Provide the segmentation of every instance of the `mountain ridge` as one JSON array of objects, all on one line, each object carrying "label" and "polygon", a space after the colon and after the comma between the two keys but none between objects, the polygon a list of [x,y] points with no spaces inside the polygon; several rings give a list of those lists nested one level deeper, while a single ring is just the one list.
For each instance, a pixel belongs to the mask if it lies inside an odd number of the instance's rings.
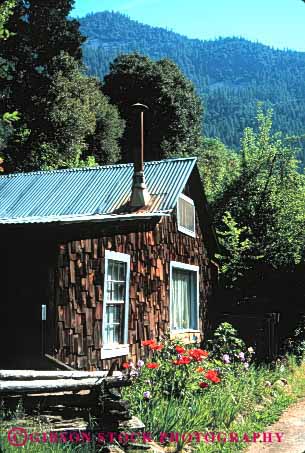
[{"label": "mountain ridge", "polygon": [[104,16],[109,15],[119,17],[125,19],[128,23],[132,22],[138,26],[146,29],[148,28],[155,32],[155,30],[174,35],[176,37],[180,38],[185,39],[192,42],[207,43],[211,42],[227,40],[238,40],[261,46],[270,49],[274,51],[285,52],[292,52],[298,54],[304,54],[305,56],[305,51],[299,51],[294,49],[286,48],[282,49],[263,43],[259,41],[254,41],[244,37],[235,35],[231,36],[218,36],[217,38],[209,39],[192,38],[188,36],[170,29],[162,27],[145,24],[135,19],[133,19],[127,14],[120,13],[115,11],[110,11],[107,10],[99,12],[93,13],[89,13],[82,17],[75,17],[84,27],[83,22],[87,19],[93,16]]},{"label": "mountain ridge", "polygon": [[[274,128],[282,131],[286,134],[303,135],[305,131],[305,51],[275,49],[267,45],[250,41],[244,38],[235,37],[219,38],[215,40],[202,40],[187,37],[166,29],[143,24],[120,13],[106,11],[92,14],[80,19],[81,31],[88,39],[84,46],[84,61],[90,74],[102,79],[109,70],[109,64],[118,54],[136,52],[146,55],[155,60],[166,58],[173,60],[194,84],[203,101],[205,113],[203,129],[206,136],[218,137],[228,146],[237,150],[244,127],[253,125],[256,112],[257,102],[263,102],[266,106],[274,108]],[[305,152],[300,156],[305,162]]]}]

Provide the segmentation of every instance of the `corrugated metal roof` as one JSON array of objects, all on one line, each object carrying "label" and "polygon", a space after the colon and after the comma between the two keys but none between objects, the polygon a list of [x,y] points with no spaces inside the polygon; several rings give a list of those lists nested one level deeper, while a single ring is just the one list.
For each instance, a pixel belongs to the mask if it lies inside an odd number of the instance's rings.
[{"label": "corrugated metal roof", "polygon": [[38,223],[107,220],[115,218],[129,219],[134,218],[168,214],[174,209],[179,195],[184,188],[195,165],[197,158],[178,158],[159,161],[148,162],[144,163],[144,170],[146,182],[151,198],[150,205],[140,210],[131,212],[128,206],[128,202],[131,194],[133,171],[133,164],[122,164],[76,169],[70,169],[13,174],[0,176],[0,224]]}]

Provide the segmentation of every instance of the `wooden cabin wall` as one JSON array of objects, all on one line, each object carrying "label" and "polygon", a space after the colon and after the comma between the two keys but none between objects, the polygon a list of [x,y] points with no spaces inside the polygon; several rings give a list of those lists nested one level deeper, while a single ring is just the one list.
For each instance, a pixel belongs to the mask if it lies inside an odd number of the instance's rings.
[{"label": "wooden cabin wall", "polygon": [[[200,330],[204,332],[208,299],[211,297],[213,273],[197,218],[197,234],[195,238],[180,233],[177,228],[176,216],[163,217],[160,222],[147,228],[139,226],[130,231],[130,227],[122,234],[109,234],[80,240],[64,241],[59,246],[57,267],[54,279],[56,315],[55,323],[56,335],[56,349],[54,353],[62,361],[80,369],[90,369],[109,368],[111,361],[100,361],[101,347],[101,325],[103,308],[104,259],[106,249],[131,255],[130,272],[129,331],[130,356],[136,360],[143,356],[142,340],[149,338],[160,338],[169,329],[169,293],[170,261],[176,261],[200,266]],[[123,225],[119,231],[125,231]]]}]

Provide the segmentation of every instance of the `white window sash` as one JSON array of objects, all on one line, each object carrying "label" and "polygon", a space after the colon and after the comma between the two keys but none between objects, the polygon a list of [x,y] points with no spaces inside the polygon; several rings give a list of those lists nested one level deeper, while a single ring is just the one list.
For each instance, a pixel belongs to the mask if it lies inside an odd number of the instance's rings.
[{"label": "white window sash", "polygon": [[[195,332],[199,332],[199,266],[187,264],[181,262],[171,261],[170,264],[170,329],[171,333]],[[173,296],[174,298],[173,289],[173,269],[179,269],[187,271],[191,271],[195,273],[196,288],[191,289],[193,293],[192,298],[195,302],[195,308],[196,312],[195,317],[196,328],[174,329],[171,327],[173,315]],[[191,309],[192,312],[192,306]]]},{"label": "white window sash", "polygon": [[[129,350],[128,339],[128,324],[129,302],[130,273],[130,255],[106,250],[105,255],[104,287],[103,308],[102,333],[102,341],[103,345],[101,353],[101,358],[109,358],[128,354]],[[108,270],[108,264],[109,260],[117,261],[126,263],[126,281],[120,283],[125,283],[125,301],[112,301],[108,302],[107,297],[107,285],[109,281],[107,280]],[[125,303],[124,315],[123,338],[123,344],[108,344],[104,342],[106,335],[106,328],[108,324],[106,321],[106,308],[110,305],[121,305]],[[114,323],[109,324],[114,326]],[[115,324],[119,326],[119,323]]]},{"label": "white window sash", "polygon": [[112,301],[108,302],[107,300],[106,305],[120,305],[125,304],[125,301]]}]

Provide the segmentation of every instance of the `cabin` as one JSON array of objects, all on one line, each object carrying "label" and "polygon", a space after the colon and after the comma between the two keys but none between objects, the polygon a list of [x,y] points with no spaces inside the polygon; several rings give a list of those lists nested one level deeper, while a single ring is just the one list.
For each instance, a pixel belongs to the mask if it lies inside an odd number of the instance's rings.
[{"label": "cabin", "polygon": [[43,356],[47,353],[76,369],[87,370],[108,369],[115,359],[119,365],[128,358],[136,360],[144,356],[143,340],[150,339],[160,340],[166,334],[181,337],[186,341],[200,343],[204,338],[207,327],[207,314],[217,282],[217,266],[213,260],[217,244],[195,157],[154,161],[85,168],[42,171],[4,175],[0,177],[1,296],[0,305],[0,369],[41,369],[49,367]]}]

